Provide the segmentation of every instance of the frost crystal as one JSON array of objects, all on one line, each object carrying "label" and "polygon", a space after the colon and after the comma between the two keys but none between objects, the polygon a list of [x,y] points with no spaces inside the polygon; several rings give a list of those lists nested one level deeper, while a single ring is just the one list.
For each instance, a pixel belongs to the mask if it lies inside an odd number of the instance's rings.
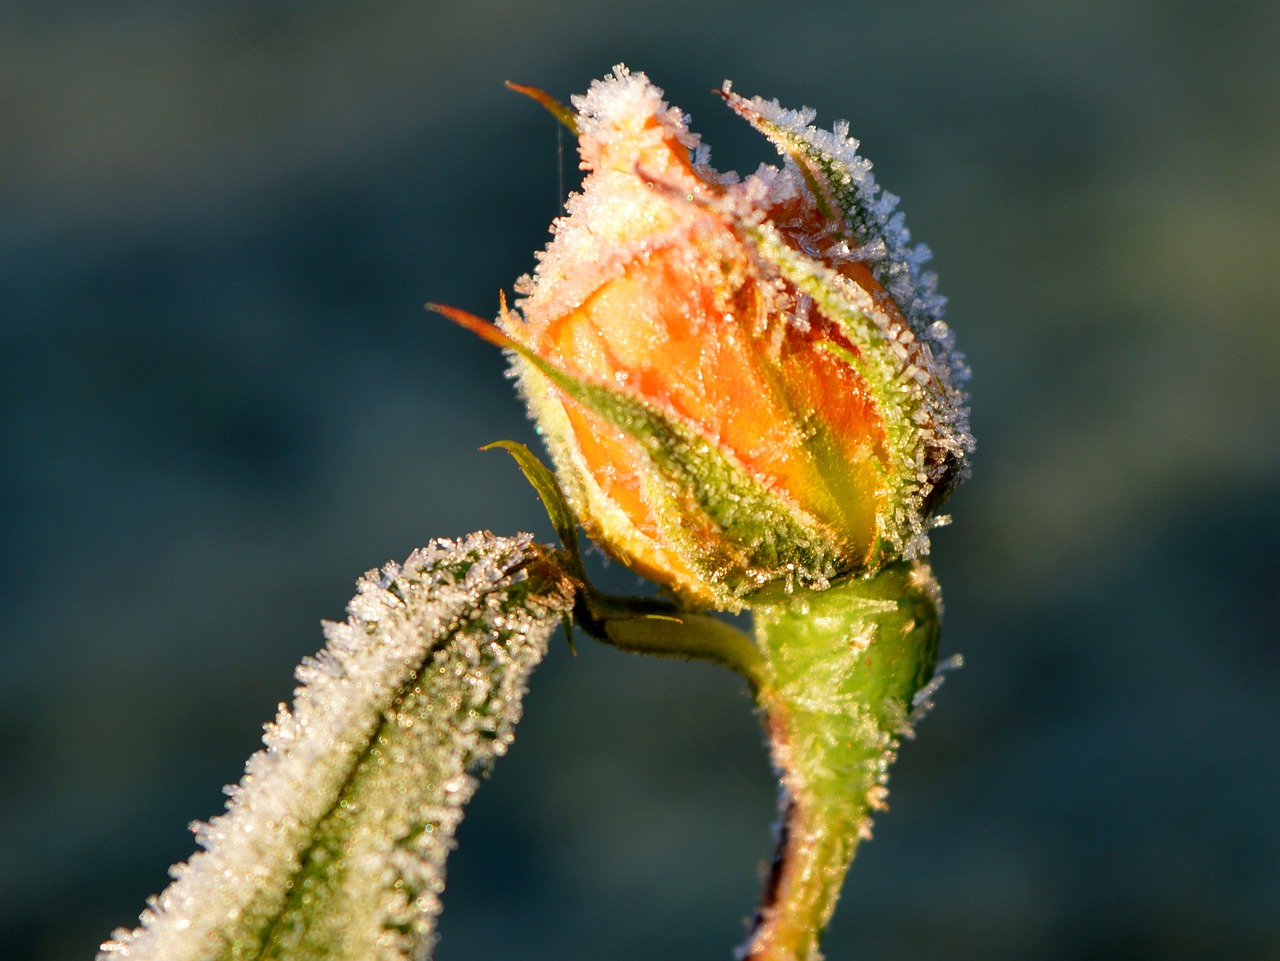
[{"label": "frost crystal", "polygon": [[194,828],[201,851],[173,870],[174,884],[149,903],[136,930],[117,929],[98,960],[147,959],[178,961],[267,958],[398,961],[425,956],[432,944],[446,857],[480,771],[509,746],[529,675],[545,653],[549,637],[572,602],[571,591],[555,571],[534,563],[538,550],[527,535],[504,539],[480,532],[460,541],[437,540],[410,556],[403,566],[390,564],[361,578],[346,623],[326,623],[327,646],[300,666],[292,711],[284,706],[265,732],[265,749],[251,757],[224,814]]}]

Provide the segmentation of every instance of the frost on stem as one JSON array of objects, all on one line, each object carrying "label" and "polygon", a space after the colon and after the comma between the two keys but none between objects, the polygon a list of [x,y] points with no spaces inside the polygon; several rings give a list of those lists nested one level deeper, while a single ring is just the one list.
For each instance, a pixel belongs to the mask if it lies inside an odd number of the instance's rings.
[{"label": "frost on stem", "polygon": [[115,931],[98,960],[151,959],[178,961],[266,958],[398,961],[425,956],[432,944],[445,864],[463,809],[485,767],[510,745],[530,670],[542,659],[550,636],[572,604],[572,589],[527,535],[506,539],[479,532],[459,541],[438,540],[411,555],[402,566],[390,564],[361,578],[346,622],[325,624],[327,647],[299,667],[294,703],[266,727],[265,748],[249,759],[243,781],[229,790],[228,812],[194,828],[201,851],[173,870],[174,884],[149,902],[138,929]]}]

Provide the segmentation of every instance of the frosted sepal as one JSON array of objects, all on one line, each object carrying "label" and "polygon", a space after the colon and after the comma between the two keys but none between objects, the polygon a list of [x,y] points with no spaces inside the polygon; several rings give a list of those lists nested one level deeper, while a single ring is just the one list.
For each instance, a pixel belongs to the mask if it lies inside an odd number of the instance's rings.
[{"label": "frosted sepal", "polygon": [[194,828],[201,851],[173,870],[174,884],[149,902],[137,930],[116,930],[98,960],[227,961],[238,959],[400,961],[427,956],[433,942],[447,855],[479,774],[511,741],[529,674],[545,653],[549,637],[573,603],[570,584],[528,536],[501,538],[479,532],[460,541],[436,540],[400,565],[390,564],[361,578],[346,622],[326,624],[327,647],[299,667],[294,703],[266,727],[265,748],[250,758],[243,781],[232,789],[226,813]]}]

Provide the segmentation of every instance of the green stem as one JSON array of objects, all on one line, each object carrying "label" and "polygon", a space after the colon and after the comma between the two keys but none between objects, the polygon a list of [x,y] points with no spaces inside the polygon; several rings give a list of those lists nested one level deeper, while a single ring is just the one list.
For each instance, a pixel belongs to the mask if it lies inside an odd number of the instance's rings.
[{"label": "green stem", "polygon": [[664,602],[651,599],[601,595],[586,584],[580,594],[574,622],[594,637],[610,645],[634,653],[712,662],[743,675],[757,691],[767,670],[765,659],[750,637],[728,624],[712,616],[689,613]]},{"label": "green stem", "polygon": [[821,592],[801,592],[753,600],[757,639],[765,661],[756,698],[765,715],[774,763],[781,773],[785,793],[778,851],[750,939],[740,953],[744,961],[818,961],[820,937],[833,911],[859,839],[869,836],[872,812],[884,807],[887,775],[901,735],[908,730],[914,695],[932,678],[938,635],[939,596],[927,565],[899,563],[869,577],[846,581]]}]

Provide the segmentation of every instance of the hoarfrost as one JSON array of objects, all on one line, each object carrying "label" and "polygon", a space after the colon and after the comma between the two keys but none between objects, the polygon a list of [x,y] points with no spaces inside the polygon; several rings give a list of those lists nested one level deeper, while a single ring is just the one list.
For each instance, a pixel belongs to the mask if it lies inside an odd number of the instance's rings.
[{"label": "hoarfrost", "polygon": [[937,663],[931,679],[917,691],[913,698],[912,711],[901,733],[907,738],[914,738],[914,725],[924,718],[935,706],[932,698],[943,684],[947,674],[954,672],[963,666],[963,656],[957,653]]},{"label": "hoarfrost", "polygon": [[432,945],[446,858],[477,775],[511,743],[528,675],[544,655],[549,637],[572,602],[571,590],[554,574],[527,572],[537,550],[528,535],[507,539],[480,532],[459,541],[438,540],[411,555],[402,566],[390,564],[361,578],[346,622],[325,624],[326,648],[300,665],[292,710],[282,705],[276,720],[266,726],[265,748],[250,758],[242,783],[230,789],[227,813],[193,827],[201,851],[171,872],[175,883],[149,902],[137,930],[118,929],[104,946],[98,960],[206,961],[271,957],[398,961],[425,956]]}]

